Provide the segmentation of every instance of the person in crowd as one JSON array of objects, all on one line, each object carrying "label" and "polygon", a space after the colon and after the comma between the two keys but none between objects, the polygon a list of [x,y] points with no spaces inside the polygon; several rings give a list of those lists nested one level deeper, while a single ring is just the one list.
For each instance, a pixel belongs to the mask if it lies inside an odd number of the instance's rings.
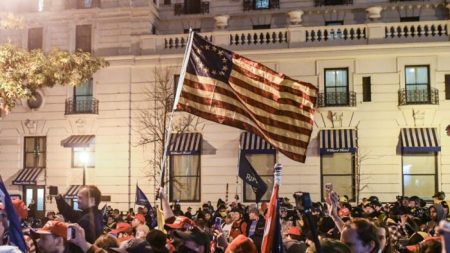
[{"label": "person in crowd", "polygon": [[38,246],[41,251],[48,253],[67,253],[71,252],[68,246],[67,238],[67,234],[68,224],[56,221],[48,221],[42,228],[37,230],[33,232],[39,235]]},{"label": "person in crowd", "polygon": [[138,239],[143,239],[145,240],[147,236],[150,231],[150,229],[147,225],[143,224],[139,225],[135,228],[135,235],[134,237]]},{"label": "person in crowd", "polygon": [[435,204],[429,207],[429,221],[426,225],[426,232],[433,236],[437,233],[436,232],[435,230],[441,220],[445,220],[446,219],[445,215],[444,210],[441,204]]},{"label": "person in crowd", "polygon": [[234,240],[238,235],[245,235],[246,237],[247,228],[247,224],[243,219],[242,214],[240,209],[236,208],[231,211],[231,214],[233,218],[233,222],[232,227],[230,233],[230,237],[229,235],[230,240]]},{"label": "person in crowd", "polygon": [[113,216],[109,215],[107,218],[107,221],[104,228],[105,232],[110,232],[111,230],[116,228],[116,223]]},{"label": "person in crowd", "polygon": [[374,223],[377,232],[378,238],[380,242],[379,253],[393,253],[394,251],[394,247],[393,247],[389,229],[387,225],[385,225],[382,221],[378,220],[377,219]]},{"label": "person in crowd", "polygon": [[36,218],[37,206],[37,205],[34,199],[33,198],[28,206],[28,213],[29,213],[28,217],[34,220]]},{"label": "person in crowd", "polygon": [[103,230],[102,214],[98,208],[100,202],[101,194],[100,190],[95,186],[90,185],[88,186],[83,186],[80,190],[77,195],[78,201],[78,206],[81,211],[74,210],[72,207],[67,204],[62,195],[57,195],[56,200],[57,206],[59,211],[68,221],[79,224],[85,231],[86,240],[90,243],[94,243],[97,238],[102,234]]},{"label": "person in crowd", "polygon": [[193,208],[189,206],[187,209],[187,210],[184,214],[184,216],[190,219],[193,219],[192,209]]},{"label": "person in crowd", "polygon": [[244,235],[240,234],[229,244],[225,251],[225,253],[257,253],[258,251],[257,247],[255,245],[252,241],[252,240],[248,238]]},{"label": "person in crowd", "polygon": [[97,238],[97,239],[94,244],[96,246],[99,248],[103,249],[109,253],[112,252],[112,248],[116,248],[120,246],[119,243],[119,241],[114,237],[110,235],[104,234]]},{"label": "person in crowd", "polygon": [[377,253],[380,248],[380,243],[375,226],[365,219],[358,218],[351,221],[351,225],[346,225],[342,231],[341,236],[341,241],[346,244],[350,248],[352,253]]},{"label": "person in crowd", "polygon": [[54,220],[55,218],[56,213],[53,211],[49,211],[45,214],[47,215],[42,219],[42,223],[44,224],[51,220]]},{"label": "person in crowd", "polygon": [[222,232],[227,242],[231,242],[231,240],[229,240],[231,231],[232,230],[233,220],[232,215],[229,213],[228,213],[225,218],[224,221],[221,226],[222,228]]},{"label": "person in crowd", "polygon": [[251,240],[253,241],[256,246],[258,250],[258,252],[260,251],[264,233],[265,225],[265,221],[264,217],[260,214],[258,208],[254,207],[251,207],[248,212],[249,214],[249,222],[247,228],[246,233]]},{"label": "person in crowd", "polygon": [[132,227],[129,223],[123,222],[119,222],[116,227],[116,229],[111,230],[111,232],[109,234],[117,238],[120,243],[133,239],[132,231]]},{"label": "person in crowd", "polygon": [[[322,252],[331,253],[351,253],[350,248],[339,240],[329,239],[322,239],[321,241],[320,239],[320,244]],[[306,251],[306,253],[317,253],[316,249],[314,245],[311,245]]]},{"label": "person in crowd", "polygon": [[435,204],[439,204],[443,201],[444,201],[446,196],[444,192],[442,191],[436,193],[432,196],[434,203]]},{"label": "person in crowd", "polygon": [[122,222],[124,221],[121,213],[118,209],[114,209],[112,212],[112,217],[113,217],[115,222],[117,223]]},{"label": "person in crowd", "polygon": [[166,248],[167,235],[161,231],[155,229],[150,231],[147,235],[146,239],[147,241],[150,245],[151,246],[154,253],[169,253],[169,251],[167,247]]},{"label": "person in crowd", "polygon": [[298,227],[292,227],[287,231],[285,239],[283,240],[283,244],[285,251],[285,253],[305,253],[307,248],[308,248],[304,241],[302,240],[301,235],[301,229]]},{"label": "person in crowd", "polygon": [[146,222],[145,218],[143,214],[136,214],[132,220],[131,223],[133,229],[134,229],[138,226],[141,225],[145,225],[146,223]]}]

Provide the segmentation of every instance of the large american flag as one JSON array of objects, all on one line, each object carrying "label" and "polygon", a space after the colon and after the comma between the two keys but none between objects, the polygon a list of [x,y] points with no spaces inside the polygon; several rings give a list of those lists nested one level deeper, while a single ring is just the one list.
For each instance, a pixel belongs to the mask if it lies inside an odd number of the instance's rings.
[{"label": "large american flag", "polygon": [[286,156],[296,161],[304,162],[306,152],[313,126],[314,107],[317,97],[317,88],[312,84],[292,79],[265,66],[230,51],[214,45],[205,40],[199,35],[194,33],[192,47],[189,57],[181,94],[176,108],[212,121],[249,131],[263,138]]}]

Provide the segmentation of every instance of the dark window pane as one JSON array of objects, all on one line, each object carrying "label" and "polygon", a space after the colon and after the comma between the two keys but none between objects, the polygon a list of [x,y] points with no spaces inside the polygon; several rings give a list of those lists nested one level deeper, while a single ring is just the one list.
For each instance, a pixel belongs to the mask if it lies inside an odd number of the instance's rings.
[{"label": "dark window pane", "polygon": [[446,74],[448,75],[445,75],[445,96],[446,100],[450,100],[450,75]]},{"label": "dark window pane", "polygon": [[400,18],[400,22],[415,22],[420,21],[420,17],[418,16],[415,16],[411,17],[402,17]]},{"label": "dark window pane", "polygon": [[267,0],[255,0],[255,9],[268,9],[269,7],[269,2],[271,1]]},{"label": "dark window pane", "polygon": [[260,25],[253,25],[253,30],[266,29],[270,29],[271,27],[271,25],[269,24],[264,24]]},{"label": "dark window pane", "polygon": [[30,50],[39,49],[43,49],[43,28],[32,28],[28,30],[28,49]]},{"label": "dark window pane", "polygon": [[76,48],[77,50],[81,50],[85,52],[91,52],[91,37],[92,29],[91,25],[78,25],[76,28]]},{"label": "dark window pane", "polygon": [[370,76],[368,77],[363,77],[363,102],[370,102],[371,100],[371,78]]},{"label": "dark window pane", "polygon": [[185,14],[194,14],[201,13],[201,0],[185,0],[184,2]]},{"label": "dark window pane", "polygon": [[25,137],[24,140],[24,168],[45,168],[46,166],[46,137]]}]

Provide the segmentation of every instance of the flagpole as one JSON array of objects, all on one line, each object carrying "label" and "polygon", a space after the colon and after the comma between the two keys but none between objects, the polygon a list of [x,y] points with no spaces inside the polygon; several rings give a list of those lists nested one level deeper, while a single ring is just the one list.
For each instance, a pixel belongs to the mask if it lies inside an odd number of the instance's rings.
[{"label": "flagpole", "polygon": [[164,182],[166,166],[167,158],[167,151],[169,144],[168,138],[169,139],[172,126],[173,116],[175,110],[178,103],[180,97],[185,76],[189,58],[192,48],[193,35],[195,35],[191,27],[189,31],[188,43],[187,43],[179,78],[177,85],[177,90],[175,96],[172,110],[169,117],[169,121],[167,130],[165,134],[164,150],[162,162],[160,183],[160,187],[164,187]]}]

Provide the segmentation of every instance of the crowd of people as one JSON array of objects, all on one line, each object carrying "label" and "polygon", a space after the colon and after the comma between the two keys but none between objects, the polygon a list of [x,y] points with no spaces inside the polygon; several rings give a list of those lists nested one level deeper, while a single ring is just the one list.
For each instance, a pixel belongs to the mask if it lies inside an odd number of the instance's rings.
[{"label": "crowd of people", "polygon": [[[239,202],[225,203],[220,198],[214,206],[210,201],[194,212],[189,208],[183,211],[178,203],[171,205],[162,191],[157,192],[161,205],[164,223],[156,227],[157,212],[146,207],[139,207],[136,211],[131,209],[125,214],[109,206],[105,209],[99,209],[101,194],[96,186],[85,186],[78,193],[79,210],[75,210],[67,204],[62,196],[56,196],[58,212],[49,212],[40,226],[28,218],[29,211],[22,200],[14,200],[13,204],[17,215],[22,221],[22,229],[28,252],[58,253],[63,252],[144,252],[167,253],[179,252],[184,253],[222,253],[260,253],[266,224],[267,203],[245,206]],[[434,203],[428,203],[416,196],[399,196],[396,201],[382,204],[376,196],[365,198],[359,204],[352,206],[347,196],[341,196],[330,190],[325,203],[316,202],[309,208],[301,210],[287,198],[279,199],[282,245],[277,248],[278,252],[293,253],[335,252],[340,253],[382,253],[405,252],[445,252],[445,239],[447,231],[445,222],[449,216],[449,208],[443,192],[439,192],[433,196]],[[4,205],[0,203],[0,252],[21,252],[8,238],[8,218]]]}]

